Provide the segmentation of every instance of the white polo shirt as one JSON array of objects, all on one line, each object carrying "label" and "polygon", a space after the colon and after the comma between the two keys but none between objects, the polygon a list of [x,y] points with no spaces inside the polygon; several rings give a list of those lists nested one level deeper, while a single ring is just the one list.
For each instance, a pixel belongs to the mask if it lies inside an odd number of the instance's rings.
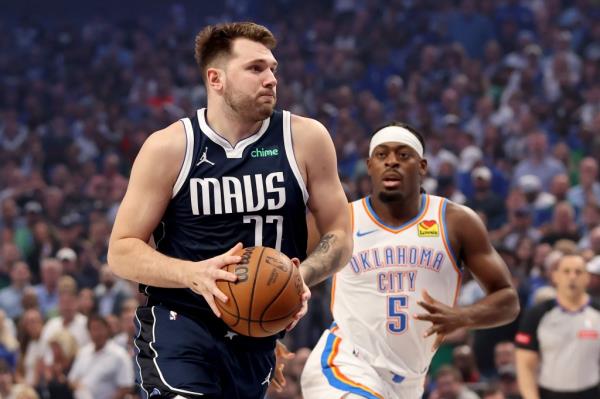
[{"label": "white polo shirt", "polygon": [[93,342],[81,348],[76,357],[68,377],[68,381],[79,386],[80,396],[76,391],[76,396],[87,397],[83,392],[87,391],[88,396],[95,399],[110,399],[114,397],[116,391],[120,388],[133,387],[135,383],[132,360],[128,355],[125,350],[111,340],[109,340],[101,350],[96,351]]}]

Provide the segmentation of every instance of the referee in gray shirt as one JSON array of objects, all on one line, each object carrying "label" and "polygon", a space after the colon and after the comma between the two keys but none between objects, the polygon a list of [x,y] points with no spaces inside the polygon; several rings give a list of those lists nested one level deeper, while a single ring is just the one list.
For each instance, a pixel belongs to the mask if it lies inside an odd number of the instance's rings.
[{"label": "referee in gray shirt", "polygon": [[583,257],[576,255],[566,255],[561,258],[551,276],[557,292],[556,298],[536,305],[528,310],[523,316],[520,327],[515,339],[517,347],[516,356],[518,384],[524,399],[600,399],[600,305],[592,302],[586,290],[590,278]]}]

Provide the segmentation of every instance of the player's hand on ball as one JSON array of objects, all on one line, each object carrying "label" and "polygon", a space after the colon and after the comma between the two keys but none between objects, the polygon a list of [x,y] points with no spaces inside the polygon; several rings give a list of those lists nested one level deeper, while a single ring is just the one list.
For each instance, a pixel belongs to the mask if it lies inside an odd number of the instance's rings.
[{"label": "player's hand on ball", "polygon": [[189,269],[186,278],[186,285],[196,293],[203,296],[214,313],[218,317],[222,316],[215,303],[215,298],[225,303],[228,299],[226,295],[216,286],[215,281],[220,280],[234,282],[238,279],[235,274],[222,269],[225,266],[241,262],[241,257],[233,254],[242,249],[243,245],[240,242],[224,254],[193,264],[193,267]]},{"label": "player's hand on ball", "polygon": [[425,309],[427,313],[418,314],[414,316],[415,319],[423,321],[428,321],[432,323],[432,326],[425,332],[424,337],[426,338],[434,334],[437,334],[438,338],[435,345],[439,345],[444,336],[464,326],[465,322],[463,315],[461,313],[459,308],[451,307],[444,304],[431,297],[427,291],[423,289],[423,300],[417,302],[417,304]]},{"label": "player's hand on ball", "polygon": [[[309,288],[305,283],[301,273],[300,274],[302,281],[303,285],[302,306],[301,310],[295,315],[294,320],[285,330],[288,331],[292,330],[297,324],[299,320],[307,314],[308,308],[308,301],[311,296],[311,292]],[[297,258],[292,258],[291,260],[296,267],[299,267],[301,261]]]},{"label": "player's hand on ball", "polygon": [[293,359],[296,355],[294,353],[290,352],[286,346],[278,340],[276,343],[275,353],[276,357],[276,362],[274,375],[271,381],[272,385],[277,392],[282,392],[283,388],[286,384],[286,380],[283,372],[285,365],[286,361]]}]

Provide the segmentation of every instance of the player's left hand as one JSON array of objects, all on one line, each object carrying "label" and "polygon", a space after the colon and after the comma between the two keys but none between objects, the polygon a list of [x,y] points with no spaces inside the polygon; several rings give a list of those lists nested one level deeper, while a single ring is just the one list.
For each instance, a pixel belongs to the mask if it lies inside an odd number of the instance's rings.
[{"label": "player's left hand", "polygon": [[273,377],[271,381],[273,388],[278,392],[282,392],[283,388],[286,384],[286,380],[283,372],[285,365],[285,361],[293,359],[295,356],[295,354],[289,351],[287,347],[281,342],[278,340],[276,343],[275,353],[276,359],[275,369]]},{"label": "player's left hand", "polygon": [[448,306],[435,299],[425,290],[423,290],[423,300],[417,302],[417,304],[425,309],[428,313],[417,314],[413,317],[418,320],[431,322],[432,326],[425,332],[424,337],[426,338],[434,334],[438,334],[434,347],[439,346],[445,336],[460,328],[465,326],[465,318],[461,313],[459,308]]},{"label": "player's left hand", "polygon": [[[308,310],[308,301],[311,296],[311,292],[309,288],[305,283],[301,275],[304,291],[302,297],[302,307],[300,311],[295,315],[294,320],[286,329],[286,331],[292,330],[297,324],[301,318],[305,316]],[[299,267],[301,261],[297,258],[291,258],[292,261],[296,267]]]}]

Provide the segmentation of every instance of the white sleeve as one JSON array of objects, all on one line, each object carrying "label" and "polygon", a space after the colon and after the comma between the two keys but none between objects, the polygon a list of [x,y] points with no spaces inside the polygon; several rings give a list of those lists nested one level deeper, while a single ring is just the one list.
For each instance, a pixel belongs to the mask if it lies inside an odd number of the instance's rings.
[{"label": "white sleeve", "polygon": [[117,378],[117,384],[120,388],[131,387],[135,385],[134,368],[133,361],[126,351],[119,347],[118,349],[120,349],[118,353],[119,364]]},{"label": "white sleeve", "polygon": [[68,378],[69,382],[74,383],[78,382],[81,378],[83,376],[84,372],[82,365],[83,363],[82,359],[83,355],[82,351],[76,355],[74,362],[68,375]]}]

